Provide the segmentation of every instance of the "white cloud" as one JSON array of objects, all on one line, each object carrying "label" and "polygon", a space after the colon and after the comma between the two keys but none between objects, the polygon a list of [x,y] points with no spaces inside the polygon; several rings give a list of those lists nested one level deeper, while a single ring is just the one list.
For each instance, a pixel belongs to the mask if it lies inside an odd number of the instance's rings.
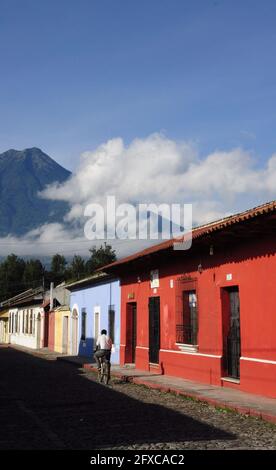
[{"label": "white cloud", "polygon": [[140,202],[167,203],[176,202],[183,203],[192,202],[197,209],[195,222],[199,223],[213,216],[220,216],[242,204],[242,197],[251,195],[252,199],[275,197],[276,154],[271,157],[263,168],[256,168],[255,161],[251,154],[240,148],[229,151],[217,151],[200,158],[193,144],[186,142],[176,142],[160,134],[154,134],[144,139],[135,139],[127,147],[121,138],[113,139],[102,145],[92,152],[87,152],[82,155],[80,166],[70,180],[63,184],[50,186],[41,195],[46,198],[64,200],[70,202],[71,208],[66,220],[80,219],[86,205],[92,202],[103,202],[106,195],[115,195],[119,203]]},{"label": "white cloud", "polygon": [[54,254],[59,252],[74,253],[80,242],[84,240],[83,235],[75,232],[71,229],[67,230],[63,224],[57,223],[52,223],[48,224],[45,224],[35,229],[30,231],[23,236],[19,237],[9,235],[0,239],[0,255],[3,256],[9,253],[14,253],[18,255],[27,255],[44,256]]},{"label": "white cloud", "polygon": [[[18,239],[10,237],[0,240],[0,252],[4,242],[12,244],[17,248],[21,239],[21,249],[29,248],[40,253],[63,251],[87,253],[92,243],[84,239],[83,230],[83,213],[87,204],[98,202],[105,204],[106,195],[115,195],[118,203],[193,203],[194,224],[205,223],[276,197],[276,154],[272,155],[262,167],[258,167],[251,153],[239,148],[228,151],[217,151],[201,157],[192,143],[174,141],[161,134],[154,134],[144,139],[135,139],[127,147],[121,138],[112,139],[92,151],[85,152],[81,157],[79,167],[69,180],[62,184],[49,186],[40,194],[43,198],[67,201],[71,207],[62,224],[46,224]],[[145,242],[141,243],[121,240],[112,243],[118,250],[120,256],[145,246]]]},{"label": "white cloud", "polygon": [[[9,235],[5,237],[0,238],[0,256],[6,256],[10,253],[14,253],[18,256],[28,256],[40,258],[46,256],[52,256],[57,253],[63,254],[66,258],[70,258],[75,254],[79,254],[84,257],[89,257],[89,248],[95,246],[99,246],[103,244],[103,240],[90,241],[85,238],[82,230],[77,230],[70,227],[70,230],[62,224],[56,223],[51,224],[45,224],[27,233],[23,236],[19,237]],[[120,256],[126,256],[137,250],[141,250],[150,245],[156,243],[156,241],[151,242],[135,240],[112,240],[112,246]]]}]

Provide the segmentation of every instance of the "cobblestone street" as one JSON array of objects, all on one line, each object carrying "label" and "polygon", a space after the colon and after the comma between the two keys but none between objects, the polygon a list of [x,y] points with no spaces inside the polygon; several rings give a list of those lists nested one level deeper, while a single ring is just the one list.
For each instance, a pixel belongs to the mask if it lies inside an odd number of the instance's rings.
[{"label": "cobblestone street", "polygon": [[1,402],[0,417],[0,449],[97,449],[101,448],[118,449],[276,449],[276,426],[260,420],[239,415],[233,412],[221,411],[207,405],[169,394],[113,379],[110,386],[106,387],[98,384],[93,373],[85,372],[73,365],[60,361],[42,359],[11,348],[0,348],[0,398]]}]

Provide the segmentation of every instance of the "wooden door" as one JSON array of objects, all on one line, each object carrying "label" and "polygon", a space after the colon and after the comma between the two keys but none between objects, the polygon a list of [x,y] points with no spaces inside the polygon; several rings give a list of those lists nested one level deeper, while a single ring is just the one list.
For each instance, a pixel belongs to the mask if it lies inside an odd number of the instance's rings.
[{"label": "wooden door", "polygon": [[160,297],[150,297],[149,300],[149,363],[159,364],[160,337]]}]

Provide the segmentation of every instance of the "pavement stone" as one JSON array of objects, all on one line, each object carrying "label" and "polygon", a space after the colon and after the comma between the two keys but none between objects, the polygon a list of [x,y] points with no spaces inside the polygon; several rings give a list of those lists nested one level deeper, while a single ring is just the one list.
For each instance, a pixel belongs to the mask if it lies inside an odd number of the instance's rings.
[{"label": "pavement stone", "polygon": [[40,357],[25,351],[13,348],[0,348],[0,449],[124,449],[138,450],[199,449],[276,449],[276,429],[274,425],[259,419],[214,407],[184,396],[167,393],[113,377],[109,386],[98,384],[96,373],[61,360],[48,359],[47,354]]},{"label": "pavement stone", "polygon": [[[126,369],[123,367],[116,366],[112,368],[111,373],[114,377],[118,377],[123,380],[148,387],[153,389],[157,389],[164,392],[168,392],[196,399],[203,402],[207,403],[216,407],[227,408],[242,414],[248,414],[276,424],[276,399],[251,394],[230,388],[207,385],[171,376],[134,369]],[[94,364],[82,364],[86,370],[96,370]]]}]

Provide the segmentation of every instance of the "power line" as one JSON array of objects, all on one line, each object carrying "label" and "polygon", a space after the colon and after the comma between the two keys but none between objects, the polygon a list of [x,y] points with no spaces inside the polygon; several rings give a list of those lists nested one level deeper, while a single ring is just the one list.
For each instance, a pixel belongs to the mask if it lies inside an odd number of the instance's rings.
[{"label": "power line", "polygon": [[117,243],[123,243],[139,241],[139,239],[119,239],[115,238],[116,239],[104,239],[86,240],[82,239],[62,240],[58,240],[46,242],[41,241],[33,240],[28,241],[19,239],[13,242],[4,242],[0,241],[0,246],[19,245],[17,244],[24,245],[30,245],[32,246],[33,244],[40,245],[64,244],[85,243],[93,244],[94,243],[103,243],[106,241],[107,243],[111,243],[115,241]]},{"label": "power line", "polygon": [[[87,253],[88,257],[89,255],[89,248],[79,248],[73,247],[70,249],[63,249],[59,247],[56,247],[56,250],[52,251],[47,251],[39,256],[44,257],[46,257],[51,256],[58,253],[60,254],[64,254],[68,253],[72,255],[72,256],[76,255],[80,253]],[[132,244],[139,242],[139,240],[118,240],[111,248],[115,250],[123,245],[126,245],[126,242],[129,242],[129,244],[134,243]],[[22,252],[24,253],[18,253],[15,247],[15,249],[11,251],[17,252],[18,256],[37,256],[37,254],[33,251]],[[91,247],[95,246],[92,241],[91,246]],[[40,245],[38,244],[37,244],[36,248]],[[137,248],[138,251],[141,248]],[[61,243],[63,242],[59,242],[57,243]],[[0,246],[1,248],[1,243]],[[31,250],[31,245],[30,248]]]}]

